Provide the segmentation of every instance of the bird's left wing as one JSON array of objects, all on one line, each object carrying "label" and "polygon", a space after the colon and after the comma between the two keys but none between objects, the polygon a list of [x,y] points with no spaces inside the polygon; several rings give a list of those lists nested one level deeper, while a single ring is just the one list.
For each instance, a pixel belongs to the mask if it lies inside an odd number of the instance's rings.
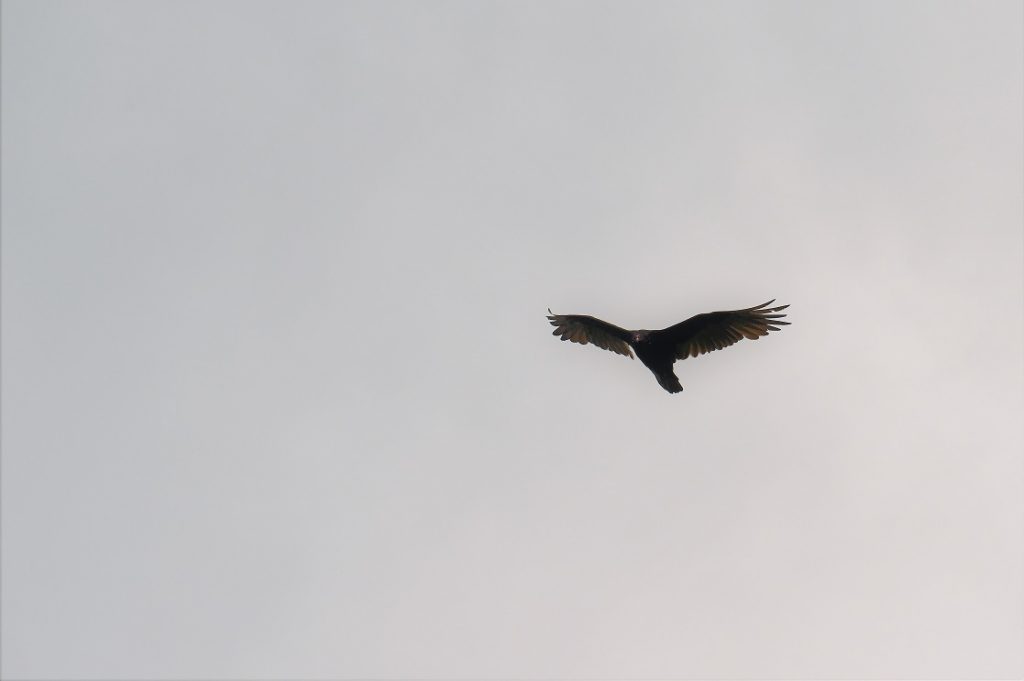
[{"label": "bird's left wing", "polygon": [[769,331],[779,331],[779,325],[786,325],[790,323],[780,319],[786,315],[781,313],[788,305],[769,308],[774,299],[758,306],[741,310],[713,312],[697,315],[685,321],[652,334],[675,345],[675,355],[677,359],[684,359],[727,347],[744,338],[753,339],[768,335]]},{"label": "bird's left wing", "polygon": [[633,354],[627,341],[630,337],[630,333],[624,329],[591,316],[579,315],[556,315],[549,310],[548,320],[555,328],[553,335],[560,336],[562,340],[568,340],[575,343],[586,344],[593,344],[600,348],[633,358]]}]

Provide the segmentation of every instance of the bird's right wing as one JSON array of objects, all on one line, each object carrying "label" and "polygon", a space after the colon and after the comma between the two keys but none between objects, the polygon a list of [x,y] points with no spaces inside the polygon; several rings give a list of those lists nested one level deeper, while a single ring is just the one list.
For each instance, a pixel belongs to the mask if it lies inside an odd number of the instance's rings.
[{"label": "bird's right wing", "polygon": [[553,335],[560,336],[562,340],[568,340],[575,343],[586,344],[593,344],[600,348],[633,358],[632,352],[628,343],[631,334],[624,329],[591,316],[579,315],[556,315],[549,310],[548,320],[555,328]]}]

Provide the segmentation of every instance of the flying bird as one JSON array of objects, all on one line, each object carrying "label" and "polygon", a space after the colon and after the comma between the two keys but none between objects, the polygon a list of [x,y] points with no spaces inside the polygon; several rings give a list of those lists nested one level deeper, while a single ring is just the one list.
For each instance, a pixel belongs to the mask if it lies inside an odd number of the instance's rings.
[{"label": "flying bird", "polygon": [[746,309],[699,314],[682,322],[661,330],[627,330],[591,316],[581,315],[556,315],[549,310],[548,320],[555,328],[553,335],[575,343],[595,345],[600,348],[633,358],[633,352],[654,375],[661,387],[670,393],[678,393],[683,389],[673,370],[673,362],[728,347],[745,338],[755,340],[790,323],[782,320],[786,315],[780,312],[790,306],[767,307],[776,301],[772,300],[760,305]]}]

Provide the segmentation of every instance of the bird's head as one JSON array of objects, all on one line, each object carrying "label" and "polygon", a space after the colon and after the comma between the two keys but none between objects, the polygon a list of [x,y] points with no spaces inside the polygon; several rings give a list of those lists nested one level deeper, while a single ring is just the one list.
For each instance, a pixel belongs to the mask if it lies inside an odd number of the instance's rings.
[{"label": "bird's head", "polygon": [[631,343],[635,345],[641,345],[647,343],[648,339],[649,331],[647,330],[632,331]]}]

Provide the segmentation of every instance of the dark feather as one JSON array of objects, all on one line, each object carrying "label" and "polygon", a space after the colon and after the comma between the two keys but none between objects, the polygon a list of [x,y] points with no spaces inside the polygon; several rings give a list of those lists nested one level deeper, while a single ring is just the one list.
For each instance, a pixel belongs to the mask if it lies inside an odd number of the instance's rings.
[{"label": "dark feather", "polygon": [[670,343],[674,348],[675,359],[684,359],[724,348],[734,344],[744,338],[754,340],[767,335],[771,331],[778,331],[781,325],[788,325],[790,322],[780,321],[786,314],[780,314],[788,305],[772,308],[766,307],[775,301],[771,300],[759,306],[740,310],[714,312],[697,315],[685,321],[662,330],[651,333],[652,340]]},{"label": "dark feather", "polygon": [[548,320],[555,328],[553,335],[560,336],[562,340],[568,340],[575,343],[584,344],[592,344],[600,348],[633,358],[629,343],[630,333],[621,328],[590,316],[578,315],[556,315],[549,310]]}]

